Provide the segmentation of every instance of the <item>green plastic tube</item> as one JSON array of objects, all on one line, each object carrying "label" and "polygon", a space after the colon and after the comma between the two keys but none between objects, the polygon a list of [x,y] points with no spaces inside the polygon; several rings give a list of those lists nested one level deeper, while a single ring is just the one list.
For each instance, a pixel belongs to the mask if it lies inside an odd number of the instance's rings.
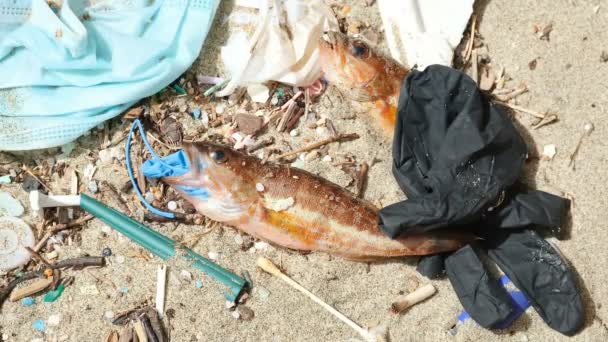
[{"label": "green plastic tube", "polygon": [[246,280],[194,252],[186,247],[180,246],[174,241],[141,223],[110,207],[84,194],[80,194],[81,198],[80,205],[82,209],[93,215],[117,231],[124,235],[150,252],[155,255],[166,261],[172,258],[181,258],[181,260],[174,260],[179,263],[184,262],[206,273],[211,277],[229,287],[230,292],[225,294],[226,299],[230,301],[235,301],[247,283]]}]

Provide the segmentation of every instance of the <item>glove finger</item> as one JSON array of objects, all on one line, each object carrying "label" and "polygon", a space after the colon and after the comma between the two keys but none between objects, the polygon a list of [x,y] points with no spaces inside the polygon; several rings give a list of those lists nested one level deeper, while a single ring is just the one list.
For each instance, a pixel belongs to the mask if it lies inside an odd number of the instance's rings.
[{"label": "glove finger", "polygon": [[572,272],[556,250],[533,230],[505,231],[488,233],[484,243],[489,249],[488,254],[498,265],[521,291],[527,296],[538,313],[550,327],[568,336],[572,335],[580,329],[584,322],[584,309],[580,294]]},{"label": "glove finger", "polygon": [[382,231],[391,238],[395,238],[404,233],[409,232],[419,232],[431,230],[437,228],[443,224],[444,209],[437,202],[420,198],[407,199],[408,200],[392,204],[381,209],[379,213],[379,224]]},{"label": "glove finger", "polygon": [[514,310],[513,304],[511,298],[506,290],[500,285],[499,281],[491,276],[488,272],[471,245],[467,245],[448,257],[445,262],[446,271],[449,279],[461,303],[469,315],[480,325],[485,328],[491,328],[498,324],[507,320]]},{"label": "glove finger", "polygon": [[431,279],[435,279],[439,278],[445,274],[445,263],[444,265],[445,255],[443,254],[434,254],[436,255],[423,256],[419,261],[416,270],[422,275]]}]

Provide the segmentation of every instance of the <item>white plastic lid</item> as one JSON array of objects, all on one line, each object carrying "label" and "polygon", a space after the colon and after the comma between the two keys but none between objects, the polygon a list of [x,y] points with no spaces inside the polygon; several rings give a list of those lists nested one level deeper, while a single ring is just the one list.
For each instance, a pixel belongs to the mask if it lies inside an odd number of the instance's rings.
[{"label": "white plastic lid", "polygon": [[31,256],[25,247],[33,247],[35,243],[35,237],[29,225],[19,218],[11,217],[0,217],[0,270],[9,270],[23,265],[29,261]]}]

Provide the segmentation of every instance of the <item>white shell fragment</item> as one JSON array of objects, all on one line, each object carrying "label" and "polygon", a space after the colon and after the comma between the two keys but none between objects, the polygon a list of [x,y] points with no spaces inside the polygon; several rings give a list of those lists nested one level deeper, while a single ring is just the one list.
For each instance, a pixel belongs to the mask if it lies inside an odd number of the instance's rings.
[{"label": "white shell fragment", "polygon": [[23,265],[29,261],[31,256],[26,247],[32,248],[35,243],[35,237],[30,227],[21,219],[13,217],[0,217],[0,270],[9,270]]},{"label": "white shell fragment", "polygon": [[545,145],[543,148],[542,159],[548,161],[553,159],[557,152],[556,147],[554,144],[548,144],[550,145]]},{"label": "white shell fragment", "polygon": [[228,21],[231,27],[237,27],[221,50],[221,59],[231,78],[225,88],[215,94],[221,97],[230,95],[239,86],[264,83],[270,80],[297,86],[306,86],[311,84],[321,76],[319,58],[318,41],[325,30],[337,30],[338,24],[330,8],[321,0],[260,0],[256,22],[243,23],[248,16],[242,14],[251,13],[252,8],[236,7]]}]

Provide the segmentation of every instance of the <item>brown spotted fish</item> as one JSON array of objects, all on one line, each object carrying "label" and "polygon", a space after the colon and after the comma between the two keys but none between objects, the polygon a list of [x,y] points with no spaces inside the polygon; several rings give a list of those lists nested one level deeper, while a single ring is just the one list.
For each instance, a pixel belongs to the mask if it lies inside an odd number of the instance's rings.
[{"label": "brown spotted fish", "polygon": [[409,70],[391,58],[378,52],[361,39],[350,38],[340,32],[327,32],[320,42],[320,61],[324,76],[330,83],[335,85],[347,96],[354,100],[361,102],[369,102],[372,106],[370,112],[377,117],[388,136],[392,136],[396,119],[397,103],[402,82]]},{"label": "brown spotted fish", "polygon": [[412,255],[425,255],[454,250],[471,241],[471,236],[460,233],[440,232],[406,235],[396,239],[390,239],[379,230],[377,208],[355,196],[339,186],[306,171],[288,166],[268,163],[221,145],[206,143],[199,143],[192,145],[184,145],[192,170],[181,176],[165,177],[164,181],[172,186],[194,205],[197,211],[212,219],[235,227],[255,237],[276,245],[296,250],[325,252],[350,259],[365,260]]}]

